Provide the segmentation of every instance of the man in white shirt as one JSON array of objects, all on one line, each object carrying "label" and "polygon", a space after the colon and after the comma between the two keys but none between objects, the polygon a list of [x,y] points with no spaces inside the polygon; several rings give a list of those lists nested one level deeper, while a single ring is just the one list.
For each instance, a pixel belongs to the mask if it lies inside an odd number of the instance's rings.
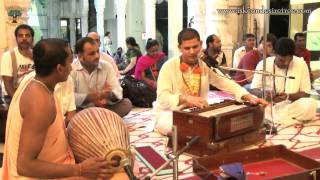
[{"label": "man in white shirt", "polygon": [[243,88],[233,81],[215,73],[206,66],[204,62],[199,59],[199,54],[201,51],[201,42],[199,34],[195,29],[187,28],[181,31],[178,36],[178,47],[182,54],[179,56],[169,59],[161,68],[158,79],[156,109],[156,127],[161,133],[166,134],[170,133],[171,131],[173,121],[172,118],[172,110],[179,110],[186,107],[194,107],[204,108],[208,106],[207,100],[209,91],[209,83],[220,89],[235,95],[236,100],[241,101],[247,101],[253,104],[260,104],[267,105],[267,102],[262,99],[252,96]]},{"label": "man in white shirt", "polygon": [[27,74],[33,70],[32,50],[33,44],[34,34],[34,30],[30,26],[25,24],[20,24],[15,30],[15,35],[16,39],[17,47],[4,53],[1,59],[1,74],[6,92],[5,96],[5,100],[10,101],[16,89],[23,78]]},{"label": "man in white shirt", "polygon": [[73,63],[73,69],[71,72],[71,76],[73,80],[74,84],[74,89],[75,95],[76,105],[78,109],[82,109],[88,107],[96,106],[106,108],[111,110],[115,112],[122,117],[123,117],[129,113],[132,107],[131,101],[127,99],[123,99],[122,93],[122,89],[116,76],[112,68],[111,64],[104,61],[100,61],[99,49],[97,44],[92,38],[86,37],[77,41],[75,48],[76,52],[78,55],[78,60]]},{"label": "man in white shirt", "polygon": [[[120,79],[120,74],[117,66],[113,58],[107,53],[100,51],[100,59],[105,61],[111,64],[113,68],[115,74],[118,79]],[[89,37],[93,39],[98,45],[99,47],[101,44],[100,37],[98,33],[96,32],[89,32],[87,35],[87,37]]]},{"label": "man in white shirt", "polygon": [[237,68],[240,61],[245,54],[250,51],[256,49],[255,47],[256,43],[256,38],[254,34],[248,33],[243,36],[244,46],[241,47],[236,50],[235,50],[233,58],[232,66],[233,68]]},{"label": "man in white shirt", "polygon": [[[294,41],[288,38],[280,38],[275,45],[275,57],[270,57],[266,59],[266,71],[278,75],[295,77],[293,78],[288,78],[269,76],[266,77],[267,99],[275,104],[271,108],[271,105],[267,107],[265,115],[267,120],[272,120],[272,118],[277,121],[284,124],[290,124],[298,122],[302,122],[308,120],[313,120],[315,117],[317,105],[316,101],[310,98],[309,99],[311,86],[309,77],[309,73],[307,65],[303,59],[294,56],[294,50],[295,48]],[[258,96],[261,96],[262,82],[262,75],[258,74],[254,74],[251,86],[252,92]],[[260,61],[255,70],[263,70],[263,62]]]}]

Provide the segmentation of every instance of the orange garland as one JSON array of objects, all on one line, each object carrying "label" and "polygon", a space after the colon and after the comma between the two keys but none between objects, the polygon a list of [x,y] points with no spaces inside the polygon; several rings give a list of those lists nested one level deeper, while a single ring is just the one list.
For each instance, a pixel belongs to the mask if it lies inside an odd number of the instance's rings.
[{"label": "orange garland", "polygon": [[[188,94],[194,96],[199,96],[200,92],[201,80],[202,69],[198,66],[192,70],[193,75],[194,73],[193,79],[195,83],[193,84],[191,84],[190,79],[185,79],[183,74],[182,74],[184,82],[187,87]],[[187,72],[189,68],[189,65],[183,62],[181,63],[180,64],[180,70],[183,72]]]},{"label": "orange garland", "polygon": [[[182,72],[186,72],[188,70],[189,66],[189,65],[183,62],[181,63],[180,64],[180,69]],[[202,74],[202,70],[199,66],[195,68],[193,70],[194,75],[195,74]]]}]

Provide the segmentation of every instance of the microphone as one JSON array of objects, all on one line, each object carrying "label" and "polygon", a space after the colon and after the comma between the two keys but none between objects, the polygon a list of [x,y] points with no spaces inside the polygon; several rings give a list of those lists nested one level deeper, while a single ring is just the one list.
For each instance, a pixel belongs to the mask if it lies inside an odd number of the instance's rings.
[{"label": "microphone", "polygon": [[132,180],[137,180],[137,178],[135,177],[133,172],[132,169],[130,160],[127,158],[125,158],[121,160],[121,164],[122,164],[125,171],[128,176],[129,179]]},{"label": "microphone", "polygon": [[188,147],[189,147],[196,143],[200,138],[200,136],[194,136],[190,141],[186,143]]},{"label": "microphone", "polygon": [[202,59],[203,63],[204,61],[208,67],[213,71],[219,74],[216,70],[217,69],[226,77],[230,79],[231,79],[231,78],[228,73],[227,73],[221,68],[220,68],[219,64],[213,57],[209,55],[207,51],[204,52],[205,56],[201,56],[200,59]]}]

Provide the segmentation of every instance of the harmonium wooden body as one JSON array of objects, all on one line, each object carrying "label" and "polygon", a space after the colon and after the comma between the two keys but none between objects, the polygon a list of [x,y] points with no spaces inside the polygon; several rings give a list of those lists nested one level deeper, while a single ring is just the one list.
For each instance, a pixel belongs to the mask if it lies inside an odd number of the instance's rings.
[{"label": "harmonium wooden body", "polygon": [[240,150],[250,145],[259,143],[265,141],[265,133],[262,127],[264,112],[263,108],[257,105],[255,106],[252,105],[238,104],[234,101],[225,101],[221,103],[210,105],[208,108],[202,109],[191,108],[173,112],[173,124],[177,126],[178,143],[179,147],[183,147],[193,136],[200,136],[199,142],[188,150],[187,153],[199,156],[230,152]]},{"label": "harmonium wooden body", "polygon": [[277,179],[286,180],[308,180],[315,179],[320,180],[320,163],[314,160],[309,158],[287,149],[284,145],[277,145],[262,148],[247,150],[225,154],[215,155],[204,157],[197,158],[193,159],[193,171],[195,174],[203,179],[210,180],[218,179],[216,178],[222,173],[221,169],[222,165],[229,165],[234,163],[241,164],[242,166],[247,180]]}]

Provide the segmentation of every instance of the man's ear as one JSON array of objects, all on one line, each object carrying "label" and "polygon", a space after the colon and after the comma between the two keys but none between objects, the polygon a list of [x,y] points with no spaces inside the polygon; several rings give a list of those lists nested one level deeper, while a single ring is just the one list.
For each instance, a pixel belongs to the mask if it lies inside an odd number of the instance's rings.
[{"label": "man's ear", "polygon": [[62,73],[63,71],[63,65],[59,64],[57,64],[56,69],[58,73]]}]

